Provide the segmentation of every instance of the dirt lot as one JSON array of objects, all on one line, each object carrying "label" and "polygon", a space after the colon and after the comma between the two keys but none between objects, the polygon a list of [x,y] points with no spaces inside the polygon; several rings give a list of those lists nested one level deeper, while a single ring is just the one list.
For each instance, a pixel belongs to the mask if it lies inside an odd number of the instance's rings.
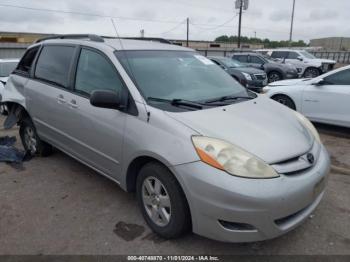
[{"label": "dirt lot", "polygon": [[[325,197],[315,212],[301,227],[278,239],[263,242],[246,244],[231,244],[216,242],[191,234],[177,240],[167,241],[155,236],[145,224],[137,207],[134,195],[123,192],[119,187],[100,175],[60,152],[56,152],[50,158],[36,158],[23,164],[23,169],[17,169],[5,164],[0,164],[0,254],[194,254],[313,254],[350,254],[350,175],[345,175],[333,170]],[[317,126],[322,134],[322,138],[332,156],[333,164],[346,170],[350,168],[350,130],[323,126]],[[0,131],[0,136],[9,135],[17,135],[18,129],[7,131]]]}]

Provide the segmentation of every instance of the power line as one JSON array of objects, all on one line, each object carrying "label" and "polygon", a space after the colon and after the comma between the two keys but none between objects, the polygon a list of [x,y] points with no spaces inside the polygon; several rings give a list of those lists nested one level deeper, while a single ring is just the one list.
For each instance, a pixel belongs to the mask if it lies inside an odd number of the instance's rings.
[{"label": "power line", "polygon": [[[1,3],[0,6],[3,7],[22,9],[26,10],[44,12],[60,13],[67,14],[73,14],[77,15],[95,17],[106,18],[110,18],[123,20],[140,21],[155,23],[173,24],[177,24],[178,27],[180,23],[183,23],[183,21],[160,20],[156,19],[146,19],[130,17],[112,16],[93,13],[90,13],[74,11],[60,10],[44,8],[38,8],[18,5],[6,4]],[[216,26],[218,28],[222,27],[229,28],[233,28],[230,26],[226,26],[226,22],[222,24],[216,24],[194,23],[190,23],[193,25],[198,27],[203,26],[214,26],[214,29],[202,28],[204,30],[214,30]],[[265,29],[248,27],[242,26],[242,28],[245,28],[254,30],[258,29],[259,31],[266,32],[280,33],[284,33],[286,32]],[[299,36],[308,37],[310,37],[305,35],[298,34]]]},{"label": "power line", "polygon": [[180,22],[178,21],[159,20],[153,19],[146,19],[129,17],[113,16],[99,14],[91,13],[80,12],[74,11],[60,10],[41,8],[37,8],[25,6],[6,4],[0,4],[0,6],[13,8],[24,9],[33,11],[48,12],[61,13],[68,14],[72,14],[84,16],[98,17],[103,18],[110,18],[126,20],[143,21],[147,22],[164,23],[170,23],[174,24]]},{"label": "power line", "polygon": [[204,28],[200,26],[198,26],[198,24],[191,23],[191,25],[192,25],[199,28],[203,31],[208,31],[215,30],[219,28],[224,27],[235,19],[238,15],[236,15],[232,17],[227,21],[222,24],[216,26],[211,28]]},{"label": "power line", "polygon": [[171,32],[177,29],[186,22],[187,19],[184,20],[178,24],[176,26],[172,28],[167,31],[160,33],[161,35],[170,33]]}]

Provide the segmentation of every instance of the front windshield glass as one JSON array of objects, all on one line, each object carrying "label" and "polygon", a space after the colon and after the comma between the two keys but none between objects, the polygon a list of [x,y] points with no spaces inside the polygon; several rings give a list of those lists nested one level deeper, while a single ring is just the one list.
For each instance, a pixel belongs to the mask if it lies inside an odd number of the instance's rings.
[{"label": "front windshield glass", "polygon": [[0,77],[8,77],[15,69],[17,65],[17,62],[8,62],[4,63],[1,63],[0,66]]},{"label": "front windshield glass", "polygon": [[120,51],[115,53],[121,63],[135,83],[145,99],[151,103],[150,98],[157,98],[167,100],[179,99],[197,102],[213,99],[225,96],[249,96],[245,88],[243,87],[228,74],[210,60],[194,52],[180,51]]},{"label": "front windshield glass", "polygon": [[308,52],[306,51],[301,51],[300,53],[305,57],[311,59],[316,59],[316,57]]},{"label": "front windshield glass", "polygon": [[246,67],[243,64],[236,60],[228,58],[221,58],[217,60],[221,61],[226,67],[233,68],[237,68]]}]

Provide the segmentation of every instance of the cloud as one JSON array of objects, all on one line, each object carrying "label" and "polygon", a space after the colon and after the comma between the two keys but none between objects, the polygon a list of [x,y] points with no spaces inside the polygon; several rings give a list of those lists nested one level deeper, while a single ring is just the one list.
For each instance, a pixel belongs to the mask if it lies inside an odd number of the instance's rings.
[{"label": "cloud", "polygon": [[[190,25],[190,38],[196,40],[213,40],[216,36],[224,34],[237,34],[238,17],[223,27],[216,28],[216,26],[224,23],[237,14],[232,0],[222,0],[215,2],[210,0],[105,0],[97,2],[96,0],[62,0],[58,1],[38,0],[1,0],[0,4],[4,3],[39,8],[53,9],[120,17],[131,17],[140,19],[139,21],[122,19],[116,19],[120,35],[138,36],[141,28],[146,30],[146,36],[159,36],[171,38],[186,38],[186,26],[182,26],[167,32],[188,17],[192,23],[203,24],[202,28],[215,28],[214,30],[202,30],[198,27]],[[0,31],[21,31],[59,33],[94,33],[106,35],[115,35],[109,18],[103,18],[95,16],[87,16],[75,14],[67,14],[26,10],[0,6]],[[345,36],[349,35],[350,27],[348,20],[348,10],[350,10],[350,0],[327,1],[313,0],[297,0],[295,18],[294,34],[296,39],[300,38],[306,40],[317,37],[324,37],[331,35]],[[250,7],[243,15],[243,35],[252,36],[257,32],[258,37],[276,40],[287,39],[289,34],[289,25],[291,14],[292,0],[250,0]],[[145,21],[145,20],[170,21],[175,23]],[[325,27],[333,31],[325,31]],[[159,35],[163,32],[168,34]]]},{"label": "cloud", "polygon": [[310,13],[309,19],[315,21],[315,20],[317,21],[321,20],[322,21],[330,19],[334,20],[338,15],[338,13],[336,10],[328,9],[314,9],[316,10],[312,10]]},{"label": "cloud", "polygon": [[291,16],[291,12],[287,10],[276,10],[272,12],[269,17],[271,21],[277,22],[284,21],[290,21]]}]

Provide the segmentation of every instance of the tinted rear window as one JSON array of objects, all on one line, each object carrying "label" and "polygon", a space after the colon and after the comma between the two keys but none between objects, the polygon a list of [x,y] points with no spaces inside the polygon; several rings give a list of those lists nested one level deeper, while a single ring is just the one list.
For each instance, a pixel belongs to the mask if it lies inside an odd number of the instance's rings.
[{"label": "tinted rear window", "polygon": [[18,65],[17,70],[18,72],[28,74],[33,64],[33,62],[39,49],[39,47],[38,46],[27,50],[27,52],[26,52]]},{"label": "tinted rear window", "polygon": [[51,82],[63,87],[68,87],[69,81],[69,71],[70,67],[74,54],[75,48],[66,46],[45,46],[42,50],[39,57],[37,64],[35,73],[35,77],[44,80]]},{"label": "tinted rear window", "polygon": [[244,63],[247,63],[248,61],[248,56],[244,55],[234,55],[233,58],[234,59]]},{"label": "tinted rear window", "polygon": [[289,57],[288,56],[288,52],[284,51],[274,51],[271,56],[273,58],[277,58],[281,59]]}]

